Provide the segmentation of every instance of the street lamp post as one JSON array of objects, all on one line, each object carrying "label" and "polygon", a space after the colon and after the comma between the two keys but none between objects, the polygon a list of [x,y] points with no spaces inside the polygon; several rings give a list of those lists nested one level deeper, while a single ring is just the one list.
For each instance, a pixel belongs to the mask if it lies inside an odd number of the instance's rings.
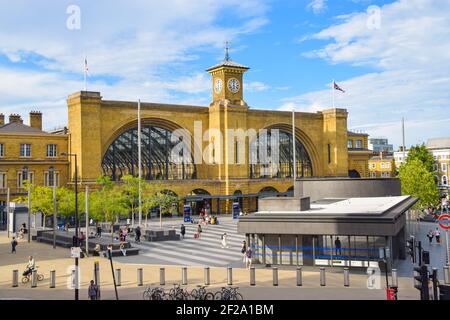
[{"label": "street lamp post", "polygon": [[[29,182],[27,187],[28,207],[28,231],[27,229],[28,237],[28,243],[32,242],[31,241],[31,194],[30,185]],[[22,183],[28,180],[28,174],[29,174],[27,166],[24,166],[22,172]]]},{"label": "street lamp post", "polygon": [[54,167],[50,167],[49,172],[49,179],[50,181],[50,176],[52,177],[53,195],[53,248],[56,249],[56,236],[57,216],[57,211],[56,192],[56,175]]},{"label": "street lamp post", "polygon": [[[75,166],[74,172],[75,196],[75,235],[78,244],[79,235],[78,234],[78,181],[77,160],[77,155],[75,154],[67,153],[63,153],[60,155],[65,156],[74,157],[74,168]],[[78,278],[78,267],[79,263],[78,258],[77,256],[75,259],[75,275],[76,279],[75,286],[75,300],[79,300]]]}]

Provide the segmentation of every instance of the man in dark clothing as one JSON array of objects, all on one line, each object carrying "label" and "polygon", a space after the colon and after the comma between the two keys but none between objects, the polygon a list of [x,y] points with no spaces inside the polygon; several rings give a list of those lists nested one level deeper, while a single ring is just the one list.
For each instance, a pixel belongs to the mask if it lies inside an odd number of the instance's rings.
[{"label": "man in dark clothing", "polygon": [[185,238],[185,234],[186,232],[184,224],[182,224],[181,229],[181,235],[184,240]]},{"label": "man in dark clothing", "polygon": [[16,253],[16,247],[18,243],[16,239],[15,238],[14,236],[11,242],[11,246],[12,250],[11,253]]},{"label": "man in dark clothing", "polygon": [[90,285],[88,289],[88,295],[90,300],[97,300],[98,296],[98,286],[94,284],[94,282],[92,279],[90,282]]},{"label": "man in dark clothing", "polygon": [[141,232],[141,230],[139,226],[137,226],[135,230],[135,234],[136,236],[135,238],[136,242],[140,242]]},{"label": "man in dark clothing", "polygon": [[340,239],[339,238],[338,236],[335,241],[335,249],[336,255],[341,254],[342,254],[341,243]]}]

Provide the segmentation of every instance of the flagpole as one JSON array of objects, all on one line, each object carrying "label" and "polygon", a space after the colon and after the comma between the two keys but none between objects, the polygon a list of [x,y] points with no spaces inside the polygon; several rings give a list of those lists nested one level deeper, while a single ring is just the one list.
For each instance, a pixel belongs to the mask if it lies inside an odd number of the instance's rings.
[{"label": "flagpole", "polygon": [[333,110],[335,107],[335,91],[334,84],[335,86],[335,81],[333,78],[332,87],[331,85],[332,92],[332,96]]},{"label": "flagpole", "polygon": [[85,55],[84,68],[84,90],[86,93],[87,89],[87,58]]},{"label": "flagpole", "polygon": [[293,168],[294,190],[294,194],[295,192],[295,185],[297,177],[297,171],[296,152],[296,144],[295,125],[295,110],[293,107],[292,112],[292,127],[293,145]]},{"label": "flagpole", "polygon": [[142,222],[142,190],[141,186],[142,172],[142,168],[141,161],[142,161],[141,152],[141,103],[139,99],[138,104],[138,171],[139,179],[138,183],[139,193],[139,218],[138,225],[141,226]]}]

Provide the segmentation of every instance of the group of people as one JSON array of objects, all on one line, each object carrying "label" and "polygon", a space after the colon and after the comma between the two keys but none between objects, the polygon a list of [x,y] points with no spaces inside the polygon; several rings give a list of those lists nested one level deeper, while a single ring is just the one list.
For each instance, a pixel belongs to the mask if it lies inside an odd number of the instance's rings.
[{"label": "group of people", "polygon": [[432,244],[433,240],[433,238],[436,238],[436,243],[440,244],[441,242],[441,238],[440,240],[441,234],[439,228],[434,229],[436,230],[431,230],[431,228],[427,234],[427,238],[429,239],[429,243]]}]

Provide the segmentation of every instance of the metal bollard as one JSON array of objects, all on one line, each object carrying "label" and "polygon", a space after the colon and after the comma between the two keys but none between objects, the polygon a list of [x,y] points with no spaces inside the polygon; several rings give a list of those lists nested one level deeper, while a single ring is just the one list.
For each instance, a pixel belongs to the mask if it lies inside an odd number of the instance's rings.
[{"label": "metal bollard", "polygon": [[320,286],[326,286],[326,280],[325,269],[324,267],[320,267]]},{"label": "metal bollard", "polygon": [[443,270],[444,276],[444,282],[445,284],[449,284],[450,282],[450,273],[449,266],[444,266],[444,272]]},{"label": "metal bollard", "polygon": [[232,269],[233,268],[229,267],[227,269],[227,285],[231,286],[233,284]]},{"label": "metal bollard", "polygon": [[163,286],[165,285],[165,268],[160,268],[160,285]]},{"label": "metal bollard", "polygon": [[278,286],[278,269],[277,267],[273,267],[273,286]]},{"label": "metal bollard", "polygon": [[188,284],[187,273],[187,267],[183,267],[182,270],[182,285],[186,285]]},{"label": "metal bollard", "polygon": [[250,272],[250,286],[255,286],[256,284],[256,276],[255,267],[251,267]]},{"label": "metal bollard", "polygon": [[142,268],[138,268],[137,271],[137,286],[143,286],[143,270]]},{"label": "metal bollard", "polygon": [[344,285],[345,287],[349,287],[350,285],[350,279],[349,268],[344,268]]},{"label": "metal bollard", "polygon": [[296,278],[297,282],[297,286],[302,286],[302,269],[301,267],[297,267]]},{"label": "metal bollard", "polygon": [[18,287],[18,270],[13,270],[12,277],[12,287]]},{"label": "metal bollard", "polygon": [[204,285],[206,286],[210,285],[210,269],[209,267],[205,267],[204,270]]},{"label": "metal bollard", "polygon": [[50,273],[50,288],[55,288],[56,286],[56,272],[55,270],[51,270]]},{"label": "metal bollard", "polygon": [[392,286],[394,287],[398,287],[398,274],[397,269],[392,269]]},{"label": "metal bollard", "polygon": [[31,287],[33,288],[37,287],[37,270],[33,270],[32,272],[31,281]]},{"label": "metal bollard", "polygon": [[121,269],[117,269],[115,270],[116,286],[121,286]]}]

